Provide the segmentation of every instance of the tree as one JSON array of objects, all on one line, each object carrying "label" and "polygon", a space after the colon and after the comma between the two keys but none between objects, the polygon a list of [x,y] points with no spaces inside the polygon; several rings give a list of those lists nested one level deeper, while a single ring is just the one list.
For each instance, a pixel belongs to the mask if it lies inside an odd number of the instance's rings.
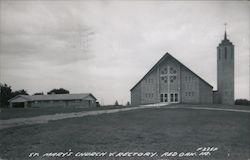
[{"label": "tree", "polygon": [[18,95],[28,95],[27,91],[24,90],[24,89],[16,91],[13,92],[11,88],[11,86],[9,86],[6,84],[2,84],[0,83],[1,90],[0,95],[0,107],[7,107],[9,103],[8,104],[8,100],[9,100],[14,97]]},{"label": "tree", "polygon": [[115,106],[119,106],[119,104],[117,100],[115,102]]},{"label": "tree", "polygon": [[0,89],[1,87],[0,94],[0,107],[7,107],[8,105],[8,100],[12,98],[12,91],[11,86],[9,86],[6,84],[1,84],[0,82]]},{"label": "tree", "polygon": [[44,93],[42,92],[38,92],[36,93],[32,94],[34,95],[44,95]]},{"label": "tree", "polygon": [[57,89],[53,89],[50,91],[46,93],[48,94],[69,94],[69,91],[65,89],[61,88]]},{"label": "tree", "polygon": [[250,101],[249,101],[246,99],[236,99],[235,104],[236,105],[243,105],[250,106]]},{"label": "tree", "polygon": [[19,90],[12,92],[12,97],[14,97],[18,95],[29,95],[26,90],[22,89],[23,90]]}]

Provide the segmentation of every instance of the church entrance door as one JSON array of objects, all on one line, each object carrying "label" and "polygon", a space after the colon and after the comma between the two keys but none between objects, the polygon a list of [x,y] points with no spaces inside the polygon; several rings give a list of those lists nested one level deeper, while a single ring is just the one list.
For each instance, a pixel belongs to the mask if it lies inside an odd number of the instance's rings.
[{"label": "church entrance door", "polygon": [[163,103],[179,103],[179,93],[169,93],[171,94],[165,93],[161,93],[160,96],[160,102]]},{"label": "church entrance door", "polygon": [[[177,79],[177,69],[175,67],[171,66],[166,66],[162,68],[160,74],[160,79],[165,81],[163,82],[168,85],[164,85],[165,89],[162,92],[164,93],[160,93],[160,102],[163,103],[179,103],[179,95],[178,88],[174,88],[172,87],[177,85],[173,85],[177,83],[176,81]],[[170,89],[171,88],[173,89]]]},{"label": "church entrance door", "polygon": [[161,101],[162,102],[168,102],[168,94],[167,93],[163,93],[160,95]]},{"label": "church entrance door", "polygon": [[179,94],[177,93],[171,93],[170,96],[170,103],[179,103]]}]

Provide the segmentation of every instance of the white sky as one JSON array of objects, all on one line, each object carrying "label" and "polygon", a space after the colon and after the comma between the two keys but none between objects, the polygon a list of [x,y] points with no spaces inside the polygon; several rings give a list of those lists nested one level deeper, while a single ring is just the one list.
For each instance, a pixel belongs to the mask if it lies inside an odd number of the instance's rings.
[{"label": "white sky", "polygon": [[227,31],[230,39],[235,44],[235,98],[249,98],[249,68],[250,6],[250,1],[177,1],[138,1],[65,1],[61,0],[47,1],[34,1],[30,0],[12,1],[0,0],[0,82],[10,84],[13,90],[24,89],[30,94],[37,92],[47,92],[52,89],[62,87],[73,93],[91,92],[98,98],[101,103],[112,104],[117,100],[124,105],[130,98],[130,90],[163,55],[168,52],[216,88],[216,47],[223,38],[224,30],[224,22],[228,23]]}]

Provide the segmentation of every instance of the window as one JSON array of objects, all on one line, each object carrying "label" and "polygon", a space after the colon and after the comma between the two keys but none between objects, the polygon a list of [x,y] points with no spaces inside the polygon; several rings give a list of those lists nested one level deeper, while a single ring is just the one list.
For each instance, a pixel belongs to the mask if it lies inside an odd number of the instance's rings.
[{"label": "window", "polygon": [[172,92],[170,95],[170,102],[173,102],[174,100],[174,94]]},{"label": "window", "polygon": [[167,74],[168,72],[167,68],[163,68],[161,71],[161,74]]},{"label": "window", "polygon": [[161,94],[160,97],[160,101],[163,102],[163,94]]},{"label": "window", "polygon": [[170,74],[176,74],[177,71],[172,67],[170,67]]},{"label": "window", "polygon": [[168,83],[167,77],[164,81],[166,83]]},{"label": "window", "polygon": [[168,71],[167,68],[164,68],[164,71],[167,75]]},{"label": "window", "polygon": [[153,82],[153,78],[147,78],[146,80],[145,78],[145,83],[148,84],[152,83],[150,84],[152,84]]},{"label": "window", "polygon": [[179,94],[175,93],[175,102],[178,102],[178,95]]},{"label": "window", "polygon": [[173,83],[174,81],[175,79],[176,81],[176,76],[170,76],[170,82]]},{"label": "window", "polygon": [[148,93],[146,94],[148,98],[151,98],[152,97],[152,93]]},{"label": "window", "polygon": [[165,94],[165,102],[168,102],[168,94]]},{"label": "window", "polygon": [[168,77],[167,76],[163,76],[162,75],[161,80],[165,82],[163,83],[168,83]]},{"label": "window", "polygon": [[173,69],[174,68],[170,67],[170,73],[173,74]]}]

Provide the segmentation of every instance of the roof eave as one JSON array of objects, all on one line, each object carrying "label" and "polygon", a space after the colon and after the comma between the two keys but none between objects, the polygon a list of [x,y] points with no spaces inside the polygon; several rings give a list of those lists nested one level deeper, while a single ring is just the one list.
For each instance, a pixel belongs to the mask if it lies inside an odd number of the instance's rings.
[{"label": "roof eave", "polygon": [[8,102],[10,102],[15,99],[19,97],[22,97],[28,101],[32,101],[28,98],[24,96],[28,96],[26,95],[16,95],[16,96],[8,100]]}]

